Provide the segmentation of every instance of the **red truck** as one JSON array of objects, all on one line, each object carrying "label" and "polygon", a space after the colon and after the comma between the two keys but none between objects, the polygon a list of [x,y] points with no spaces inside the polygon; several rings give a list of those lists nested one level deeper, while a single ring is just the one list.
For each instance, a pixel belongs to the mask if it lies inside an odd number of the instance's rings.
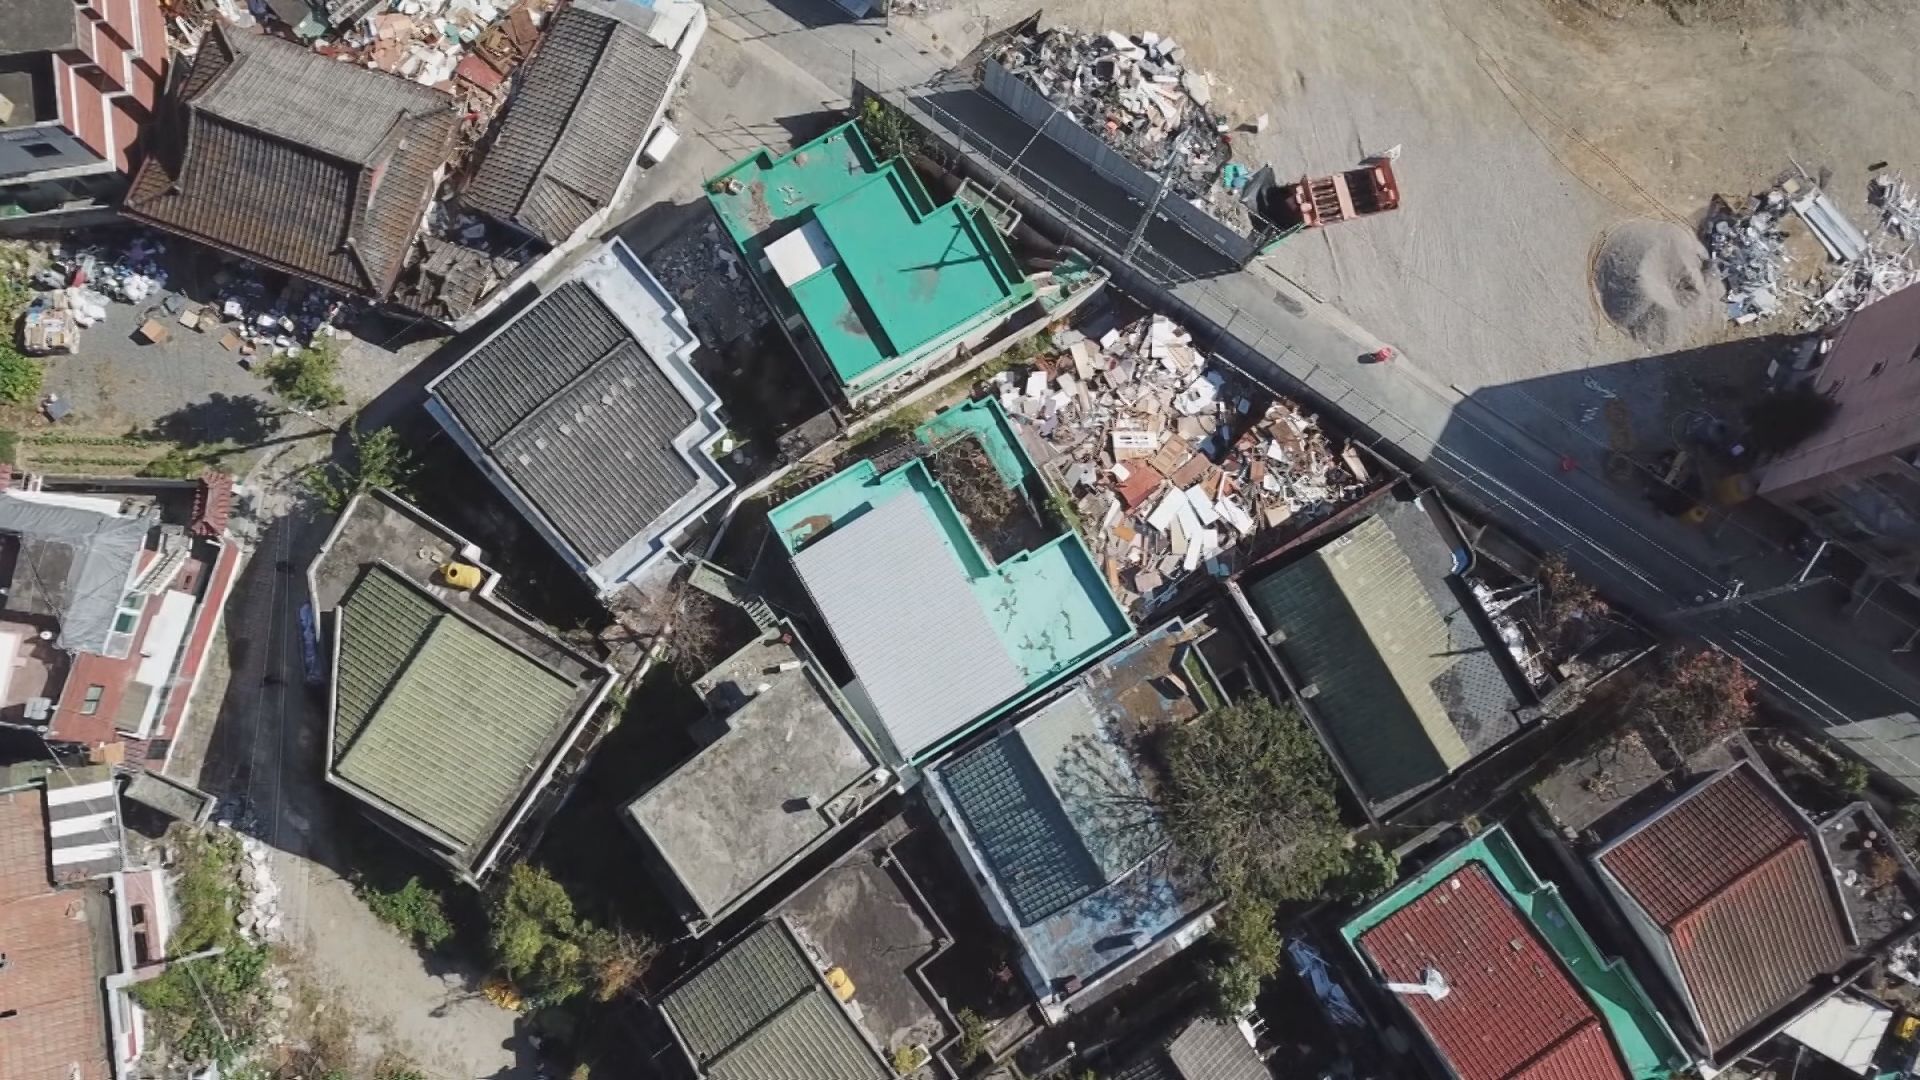
[{"label": "red truck", "polygon": [[1274,224],[1285,230],[1319,227],[1396,209],[1400,203],[1400,193],[1391,161],[1383,158],[1343,172],[1321,177],[1304,177],[1296,182],[1277,185],[1263,193],[1260,202]]}]

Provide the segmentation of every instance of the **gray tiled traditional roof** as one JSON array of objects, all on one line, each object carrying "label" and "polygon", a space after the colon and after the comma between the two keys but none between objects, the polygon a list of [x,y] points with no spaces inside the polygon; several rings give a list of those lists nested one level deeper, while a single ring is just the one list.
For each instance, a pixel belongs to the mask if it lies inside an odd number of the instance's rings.
[{"label": "gray tiled traditional roof", "polygon": [[464,854],[471,854],[490,839],[575,716],[572,702],[579,686],[484,631],[387,566],[374,563],[341,603],[332,768],[339,779],[458,844]]},{"label": "gray tiled traditional roof", "polygon": [[783,922],[766,921],[662,998],[661,1008],[692,1056],[701,1075],[718,1080],[794,1080],[801,1077],[841,1080],[881,1080],[890,1075],[824,986],[813,965]]},{"label": "gray tiled traditional roof", "polygon": [[794,561],[802,581],[835,636],[895,749],[908,759],[938,743],[960,727],[1025,689],[1027,682],[1000,641],[972,590],[965,572],[923,499],[908,494],[895,496],[800,550]]},{"label": "gray tiled traditional roof", "polygon": [[329,59],[291,42],[217,26],[209,31],[186,79],[156,127],[151,150],[131,184],[122,212],[139,221],[360,296],[384,297],[396,279],[434,184],[434,173],[446,160],[457,122],[452,96],[404,79]]},{"label": "gray tiled traditional roof", "polygon": [[1334,750],[1352,774],[1363,798],[1375,806],[1391,806],[1445,776],[1517,730],[1517,701],[1492,649],[1502,646],[1486,638],[1450,582],[1452,555],[1419,504],[1392,502],[1330,543],[1246,587],[1247,598],[1266,628],[1286,633],[1277,648],[1303,682],[1316,688],[1310,704]]},{"label": "gray tiled traditional roof", "polygon": [[499,130],[461,201],[468,209],[494,217],[555,245],[567,240],[593,213],[609,205],[669,92],[679,58],[676,52],[617,19],[571,6],[559,11],[523,72]]},{"label": "gray tiled traditional roof", "polygon": [[1273,1080],[1273,1075],[1239,1031],[1232,1026],[1205,1019],[1191,1021],[1177,1036],[1164,1044],[1151,1047],[1120,1070],[1113,1080]]},{"label": "gray tiled traditional roof", "polygon": [[573,280],[547,294],[442,378],[433,390],[516,487],[591,564],[612,556],[691,490],[699,479],[671,442],[697,419],[694,410],[591,287]]}]

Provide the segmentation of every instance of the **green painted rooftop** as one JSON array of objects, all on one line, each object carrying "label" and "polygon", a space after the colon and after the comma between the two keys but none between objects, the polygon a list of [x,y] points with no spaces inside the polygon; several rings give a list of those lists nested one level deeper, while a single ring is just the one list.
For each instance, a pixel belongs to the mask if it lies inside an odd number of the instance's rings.
[{"label": "green painted rooftop", "polygon": [[[1402,997],[1446,1055],[1451,1043],[1456,1070],[1482,1075],[1508,1075],[1493,1063],[1500,1047],[1526,1057],[1523,1043],[1528,1036],[1560,1044],[1551,1052],[1576,1056],[1581,1038],[1545,1030],[1548,1024],[1568,1019],[1552,1002],[1555,976],[1538,971],[1523,955],[1529,946],[1522,937],[1507,941],[1494,913],[1474,909],[1474,883],[1487,881],[1552,954],[1597,1019],[1632,1080],[1665,1080],[1688,1061],[1663,1017],[1623,962],[1606,958],[1565,904],[1554,885],[1539,880],[1504,828],[1495,827],[1442,857],[1343,926],[1342,935],[1368,970],[1380,970],[1390,954],[1403,969],[1430,956],[1437,967],[1452,966],[1449,995],[1438,1000],[1408,994]],[[1511,1040],[1488,1034],[1488,1025],[1530,1026]],[[1510,958],[1522,967],[1518,976],[1486,975]],[[1450,948],[1471,953],[1450,966],[1446,955]],[[1599,1075],[1604,1071],[1591,1064],[1566,1075]],[[1418,971],[1400,970],[1392,977],[1419,982]],[[1369,933],[1391,922],[1387,939]],[[1544,980],[1539,987],[1523,984],[1526,976]]]},{"label": "green painted rooftop", "polygon": [[[936,206],[911,166],[902,159],[878,161],[855,123],[849,122],[783,156],[762,149],[710,181],[707,195],[729,233],[769,289],[803,317],[842,384],[854,389],[868,387],[906,368],[922,356],[1031,299],[1034,289],[1018,268],[1005,241],[981,211],[955,200]],[[771,259],[775,269],[762,269],[761,260],[777,242],[793,246],[804,231],[809,239],[793,250],[804,253],[783,282],[780,259]]]},{"label": "green painted rooftop", "polygon": [[372,564],[339,605],[340,634],[331,766],[338,780],[458,846],[460,856],[471,859],[489,841],[575,715],[574,702],[580,686],[471,623],[423,589],[383,564]]},{"label": "green painted rooftop", "polygon": [[[961,735],[1069,675],[1132,634],[1132,627],[1077,534],[1070,530],[996,564],[973,538],[955,505],[922,460],[916,459],[883,474],[864,460],[771,510],[769,519],[880,714],[880,722],[902,758],[923,760]],[[1034,468],[995,400],[959,405],[921,426],[915,435],[929,445],[962,435],[977,439],[1009,486],[1036,487]]]}]

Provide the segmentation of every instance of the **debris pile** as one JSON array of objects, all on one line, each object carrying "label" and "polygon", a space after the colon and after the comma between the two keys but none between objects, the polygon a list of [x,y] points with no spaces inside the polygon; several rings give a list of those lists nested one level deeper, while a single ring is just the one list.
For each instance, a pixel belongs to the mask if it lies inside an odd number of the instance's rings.
[{"label": "debris pile", "polygon": [[[1737,211],[1719,196],[1714,199],[1704,230],[1714,268],[1726,282],[1727,319],[1742,326],[1780,314],[1792,314],[1797,330],[1818,330],[1885,296],[1920,281],[1914,250],[1920,243],[1920,199],[1898,173],[1886,173],[1873,179],[1867,195],[1880,216],[1869,231],[1861,231],[1817,185],[1789,178],[1753,199],[1750,210]],[[1787,218],[1793,215],[1817,241],[1827,257],[1802,279],[1791,276],[1788,268],[1795,262],[1788,250]]]},{"label": "debris pile", "polygon": [[1689,343],[1714,324],[1716,306],[1707,273],[1708,253],[1687,229],[1668,221],[1636,220],[1621,224],[1608,233],[1594,261],[1594,286],[1608,319],[1643,345],[1662,349]]},{"label": "debris pile", "polygon": [[1718,196],[1713,199],[1705,228],[1705,239],[1713,267],[1725,284],[1727,318],[1742,326],[1774,313],[1778,309],[1783,271],[1791,261],[1780,224],[1789,211],[1785,194],[1777,189],[1757,199],[1752,209],[1744,214],[1736,212],[1726,200]]},{"label": "debris pile", "polygon": [[1249,218],[1233,189],[1244,182],[1245,168],[1229,170],[1232,153],[1229,118],[1211,107],[1216,93],[1225,91],[1208,73],[1184,67],[1184,49],[1171,39],[1150,31],[1130,36],[1114,31],[1085,35],[1057,28],[1007,40],[994,55],[996,60],[1131,161],[1156,176],[1171,169],[1171,191],[1239,230],[1249,228]]},{"label": "debris pile", "polygon": [[291,278],[279,289],[270,289],[256,269],[238,261],[211,274],[214,301],[202,305],[167,289],[166,244],[148,233],[137,233],[123,248],[54,246],[48,266],[35,275],[35,284],[47,291],[48,307],[64,311],[82,328],[106,318],[108,300],[133,305],[154,304],[146,319],[171,318],[182,327],[204,333],[219,333],[222,344],[243,359],[261,353],[281,355],[305,349],[336,333],[335,326],[355,313],[340,296],[301,279]]},{"label": "debris pile", "polygon": [[1386,482],[1352,444],[1341,445],[1305,408],[1207,363],[1183,327],[1152,314],[1093,339],[1074,329],[1053,336],[1054,356],[1042,359],[1021,378],[1002,371],[992,381],[1005,409],[1043,443],[1038,458],[1056,470],[1075,505],[1085,535],[1122,603],[1139,614],[1173,596],[1180,581],[1202,569],[1220,577]]}]

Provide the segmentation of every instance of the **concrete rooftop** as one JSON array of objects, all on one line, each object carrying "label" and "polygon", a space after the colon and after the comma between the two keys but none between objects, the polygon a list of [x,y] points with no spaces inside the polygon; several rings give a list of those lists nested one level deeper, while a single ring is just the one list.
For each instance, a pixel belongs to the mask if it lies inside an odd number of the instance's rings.
[{"label": "concrete rooftop", "polygon": [[856,123],[850,122],[779,158],[762,149],[709,182],[708,199],[770,294],[805,319],[842,385],[859,390],[895,374],[929,349],[1030,299],[1034,290],[1015,263],[1005,241],[980,211],[956,200],[935,207],[918,175],[904,159],[878,162]]},{"label": "concrete rooftop", "polygon": [[746,647],[708,673],[698,682],[723,730],[689,760],[625,808],[630,823],[655,849],[702,919],[716,921],[837,830],[889,784],[877,754],[846,703],[810,656],[772,633]]}]

